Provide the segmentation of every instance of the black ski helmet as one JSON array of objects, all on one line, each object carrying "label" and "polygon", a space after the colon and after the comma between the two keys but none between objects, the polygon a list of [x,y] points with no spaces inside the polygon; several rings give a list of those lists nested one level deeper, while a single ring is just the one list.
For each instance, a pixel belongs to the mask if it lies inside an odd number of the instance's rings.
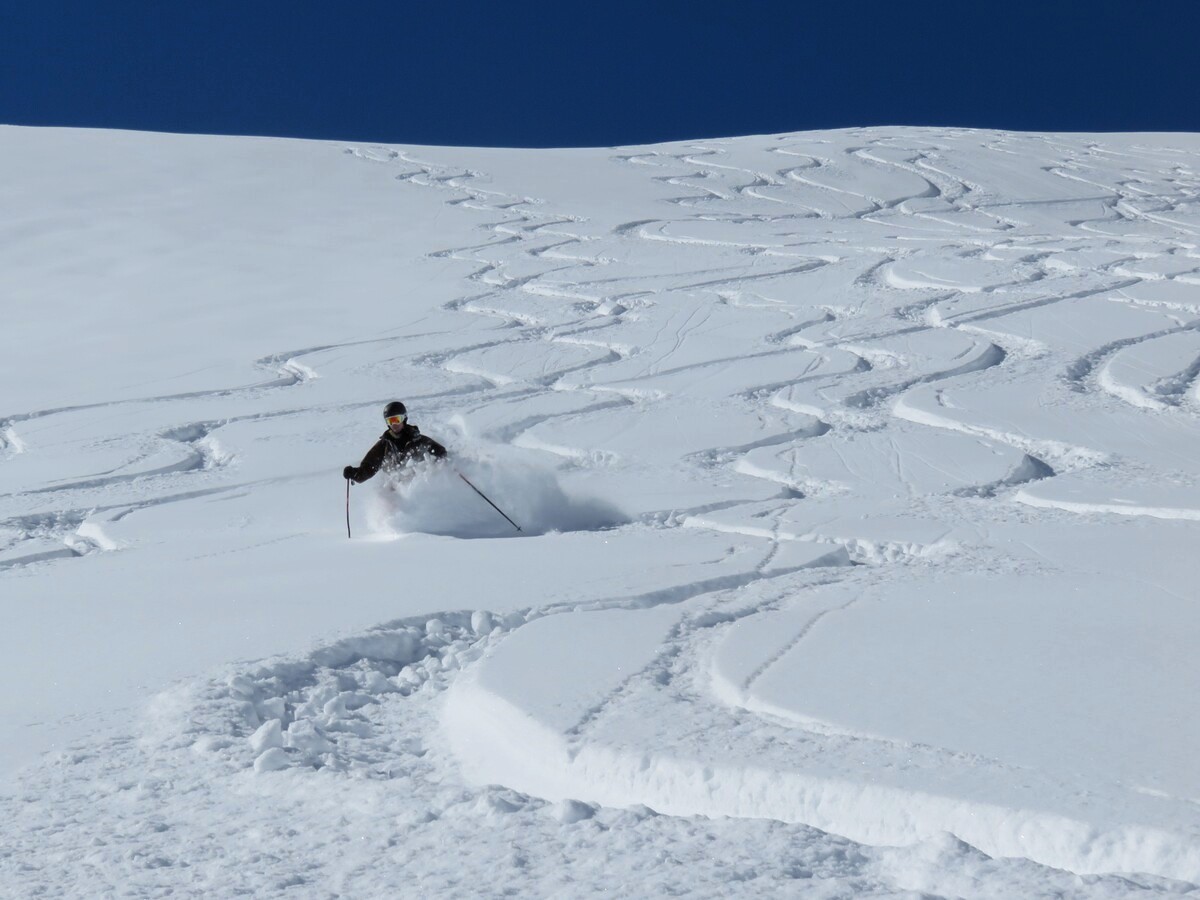
[{"label": "black ski helmet", "polygon": [[401,401],[392,401],[387,404],[383,412],[384,419],[394,416],[407,416],[406,406]]}]

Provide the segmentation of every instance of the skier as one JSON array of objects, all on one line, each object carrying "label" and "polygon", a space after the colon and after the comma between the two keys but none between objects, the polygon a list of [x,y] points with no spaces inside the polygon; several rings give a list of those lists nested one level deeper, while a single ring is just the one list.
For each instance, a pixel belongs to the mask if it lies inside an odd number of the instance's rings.
[{"label": "skier", "polygon": [[388,472],[397,472],[414,463],[427,458],[444,458],[447,454],[446,447],[419,432],[419,428],[408,422],[406,407],[402,402],[392,401],[385,407],[383,415],[388,427],[377,442],[367,453],[358,467],[346,466],[343,471],[343,478],[359,483],[370,479],[382,469]]}]

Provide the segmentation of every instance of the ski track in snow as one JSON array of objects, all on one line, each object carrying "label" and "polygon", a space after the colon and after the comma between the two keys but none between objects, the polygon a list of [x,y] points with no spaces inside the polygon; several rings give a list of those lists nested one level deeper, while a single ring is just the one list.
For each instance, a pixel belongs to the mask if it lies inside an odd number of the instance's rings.
[{"label": "ski track in snow", "polygon": [[[827,603],[837,590],[1011,569],[1016,563],[977,535],[1044,515],[1047,521],[1113,522],[1106,486],[1126,475],[1138,486],[1165,476],[1188,487],[1177,518],[1200,518],[1200,455],[1171,467],[1133,442],[1104,447],[1060,424],[1045,407],[1154,423],[1155,433],[1197,436],[1200,301],[1169,308],[1166,322],[1083,346],[1050,317],[1064,303],[1132,305],[1145,282],[1197,283],[1196,158],[1153,149],[1124,158],[1084,139],[929,129],[868,130],[686,143],[586,162],[646,186],[634,220],[528,192],[511,172],[490,173],[466,151],[352,147],[344,164],[385,166],[398,198],[434,192],[466,241],[425,250],[426,260],[461,272],[428,321],[386,323],[371,336],[248,359],[270,380],[80,406],[0,411],[0,466],[45,464],[0,487],[0,577],[26,577],[125,549],[105,529],[166,505],[256,490],[275,480],[243,465],[257,428],[328,416],[369,418],[398,378],[421,385],[405,398],[422,423],[462,414],[480,439],[527,449],[572,476],[637,464],[662,483],[719,483],[726,499],[691,509],[646,505],[625,528],[714,533],[755,558],[728,572],[714,559],[704,577],[590,600],[533,595],[519,611],[463,610],[406,618],[299,653],[237,665],[158,694],[133,737],[97,737],[36,766],[2,798],[14,822],[0,851],[0,881],[21,896],[74,896],[56,869],[106,892],[276,896],[383,895],[403,876],[433,896],[472,893],[485,871],[489,894],[578,895],[602,886],[622,897],[667,892],[752,896],[822,885],[823,895],[1116,896],[1199,891],[1200,863],[1200,822],[1177,811],[1167,825],[1054,805],[1093,786],[966,749],[865,731],[806,713],[803,684],[787,708],[757,693],[859,596]],[[507,642],[535,624],[584,647],[595,637],[569,616],[674,615],[655,649],[597,696],[583,696],[573,725],[559,729],[498,687]],[[776,645],[734,679],[716,664],[726,641],[766,620],[781,622]],[[47,430],[94,411],[104,421],[91,434],[96,472],[55,457]],[[463,749],[512,739],[512,722],[525,722],[532,776],[504,755]],[[349,401],[327,386],[351,365],[378,377],[378,395]],[[1016,779],[1046,787],[1045,807],[1004,809],[997,788]],[[1018,159],[1013,185],[990,182],[966,151]],[[1162,340],[1176,362],[1149,372],[1138,348]],[[883,432],[909,440],[873,462],[860,448]],[[1038,415],[1022,419],[999,400],[1040,394]],[[636,427],[661,418],[678,424],[667,447]],[[754,779],[802,783],[790,807]],[[82,807],[104,817],[104,835],[76,827]],[[259,411],[222,417],[222,406],[251,397]],[[1162,514],[1135,497],[1124,511],[1141,520]],[[973,817],[980,823],[967,845],[948,834]],[[1131,788],[1115,776],[1099,793],[1123,799]],[[815,355],[805,368],[786,371],[803,349]],[[447,725],[447,706],[477,720]],[[978,788],[954,800],[956,779]],[[469,862],[437,851],[458,844]]]}]

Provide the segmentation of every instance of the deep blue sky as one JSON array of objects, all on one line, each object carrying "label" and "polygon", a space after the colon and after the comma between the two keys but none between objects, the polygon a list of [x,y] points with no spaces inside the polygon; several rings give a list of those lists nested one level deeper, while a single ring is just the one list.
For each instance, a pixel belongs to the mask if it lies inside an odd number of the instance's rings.
[{"label": "deep blue sky", "polygon": [[58,125],[463,145],[542,146],[608,145],[876,124],[954,125],[1044,131],[1200,131],[1200,2],[1196,0],[1040,0],[961,0],[784,2],[515,0],[470,3],[447,0],[232,2],[207,0],[5,0],[0,9],[0,124]]}]

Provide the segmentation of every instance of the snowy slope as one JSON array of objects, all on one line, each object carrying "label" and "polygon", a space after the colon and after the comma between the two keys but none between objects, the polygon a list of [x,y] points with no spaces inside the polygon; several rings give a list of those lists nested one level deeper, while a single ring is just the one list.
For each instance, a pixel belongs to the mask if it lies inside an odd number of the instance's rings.
[{"label": "snowy slope", "polygon": [[[0,895],[385,896],[412,882],[428,895],[738,894],[1072,896],[1200,892],[1200,603],[1200,138],[1190,135],[1039,135],[943,129],[874,128],[598,150],[515,151],[1,128],[0,579],[0,662],[10,689],[0,694]],[[381,406],[394,398],[524,530],[517,534],[443,465],[393,487],[378,479],[351,490],[349,541],[341,466],[356,462],[382,430]]]}]

